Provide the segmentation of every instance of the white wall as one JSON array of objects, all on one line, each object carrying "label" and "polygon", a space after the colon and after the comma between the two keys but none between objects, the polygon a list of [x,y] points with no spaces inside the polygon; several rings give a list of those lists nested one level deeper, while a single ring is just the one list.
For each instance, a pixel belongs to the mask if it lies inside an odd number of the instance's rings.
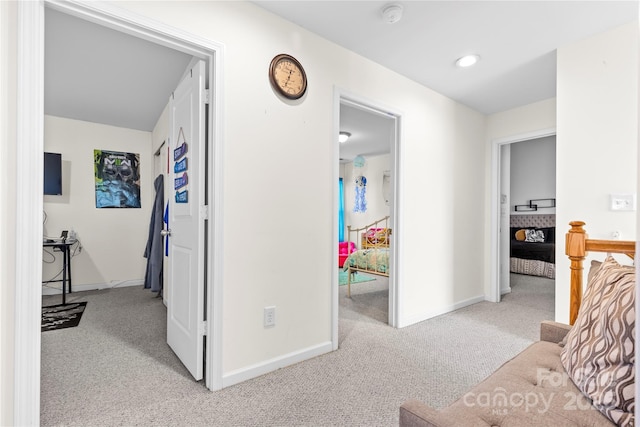
[{"label": "white wall", "polygon": [[[585,229],[591,238],[610,239],[612,231],[620,231],[622,240],[637,240],[636,212],[617,212],[609,210],[609,194],[614,193],[636,193],[637,187],[638,88],[638,26],[637,21],[558,49],[557,57],[558,71],[557,96],[557,190],[558,204],[556,216],[559,227],[573,220],[586,221]],[[569,260],[559,255],[557,260],[556,295],[556,320],[564,322],[568,321],[569,289]]]},{"label": "white wall", "polygon": [[[75,229],[83,250],[72,259],[73,286],[75,290],[143,283],[146,264],[146,260],[143,256],[148,236],[149,224],[154,195],[153,186],[153,156],[151,150],[151,132],[140,131],[45,115],[44,132],[44,143],[45,151],[61,153],[63,162],[63,196],[44,195],[44,209],[47,215],[44,232],[48,236],[59,236],[62,230]],[[94,149],[140,153],[141,208],[109,208],[97,209],[95,204]],[[52,264],[43,263],[43,281],[53,277],[61,270],[61,253],[54,252],[57,258]],[[43,254],[43,260],[50,260],[51,255]],[[47,285],[59,288],[60,283]]]},{"label": "white wall", "polygon": [[[609,193],[635,193],[637,180],[638,74],[637,54],[638,48],[638,27],[636,22],[563,47],[558,50],[558,74],[557,99],[551,99],[489,116],[487,122],[487,160],[490,165],[492,144],[497,140],[542,130],[556,128],[556,195],[557,199],[556,218],[558,241],[561,246],[564,241],[561,237],[569,228],[568,222],[582,219],[591,238],[610,239],[612,231],[620,231],[624,240],[636,240],[635,212],[613,212],[609,210]],[[556,258],[556,321],[568,322],[570,281],[568,260],[559,249]],[[486,204],[485,234],[490,237],[490,203]],[[485,289],[488,294],[491,290],[489,272],[485,273]],[[492,263],[488,246],[485,254],[487,265]],[[488,183],[486,198],[490,201],[492,187]],[[489,168],[485,177],[487,183],[492,182]]]},{"label": "white wall", "polygon": [[[354,168],[352,163],[348,163],[344,165],[344,172],[345,216],[345,227],[349,226],[353,228],[359,228],[372,223],[391,214],[391,207],[386,205],[383,195],[382,183],[384,171],[389,171],[391,168],[391,158],[390,154],[375,156],[367,156],[365,166],[361,168]],[[366,212],[354,212],[355,202],[355,177],[361,174],[367,178],[366,192],[367,209]],[[350,239],[359,244],[357,237]],[[345,239],[349,238],[345,228]]]},{"label": "white wall", "polygon": [[[483,250],[485,265],[489,266],[493,264],[491,248],[491,226],[492,166],[492,154],[493,146],[502,141],[537,132],[546,131],[556,128],[556,98],[549,99],[491,115],[487,117],[485,160],[486,164],[485,175],[485,202],[484,206],[485,246]],[[484,285],[485,295],[493,295],[491,279],[491,271],[488,267],[484,272]],[[562,167],[557,164],[557,168]],[[509,211],[507,206],[507,216]],[[509,261],[505,259],[503,263]]]},{"label": "white wall", "polygon": [[[544,199],[555,198],[556,191],[555,187],[556,171],[556,136],[550,136],[542,138],[511,144],[510,194],[511,198],[510,205],[512,215],[525,214],[555,214],[555,208],[540,208],[536,211],[515,211],[515,205],[528,205],[531,199]],[[544,201],[540,204],[550,205],[550,202]]]},{"label": "white wall", "polygon": [[163,142],[167,141],[170,135],[169,105],[168,102],[160,116],[152,132],[152,145],[151,150],[154,154],[159,149]]},{"label": "white wall", "polygon": [[[482,155],[485,117],[376,64],[281,19],[247,2],[201,2],[159,3],[131,2],[119,6],[225,45],[224,114],[223,265],[223,373],[228,382],[254,368],[331,343],[331,282],[335,273],[333,253],[336,186],[333,163],[337,156],[333,135],[334,89],[340,88],[403,112],[400,183],[406,201],[398,207],[403,236],[400,252],[402,324],[419,321],[482,295],[483,291],[477,278],[482,270],[482,239],[469,240],[483,202],[483,163],[477,161]],[[286,103],[276,96],[270,86],[266,71],[272,58],[283,51],[292,54],[304,65],[309,79],[309,89],[302,102]],[[263,307],[276,306],[277,327],[265,329],[262,324]],[[425,276],[425,261],[438,266]],[[458,259],[465,259],[465,269],[459,268]]]}]

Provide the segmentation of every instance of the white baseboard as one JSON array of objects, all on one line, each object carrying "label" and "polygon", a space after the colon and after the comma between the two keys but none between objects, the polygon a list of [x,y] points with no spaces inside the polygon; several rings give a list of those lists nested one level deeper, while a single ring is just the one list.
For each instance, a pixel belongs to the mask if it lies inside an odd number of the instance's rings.
[{"label": "white baseboard", "polygon": [[[72,284],[72,289],[73,293],[77,292],[108,289],[120,287],[139,286],[144,284],[144,279],[132,279],[134,280],[114,281],[107,283],[83,284],[78,285]],[[42,295],[54,295],[61,294],[61,284],[57,283],[55,284],[48,284],[47,286],[43,286],[42,291]]]},{"label": "white baseboard", "polygon": [[458,302],[452,305],[441,308],[441,309],[425,312],[402,319],[400,319],[399,323],[398,328],[401,328],[412,325],[431,318],[454,311],[461,308],[480,302],[485,301],[484,295],[482,295]]},{"label": "white baseboard", "polygon": [[510,286],[506,288],[502,288],[500,291],[500,294],[503,295],[510,293],[511,293],[512,290]]},{"label": "white baseboard", "polygon": [[329,341],[295,352],[291,353],[240,369],[224,374],[222,380],[222,387],[225,388],[268,373],[315,357],[332,351],[332,343]]}]

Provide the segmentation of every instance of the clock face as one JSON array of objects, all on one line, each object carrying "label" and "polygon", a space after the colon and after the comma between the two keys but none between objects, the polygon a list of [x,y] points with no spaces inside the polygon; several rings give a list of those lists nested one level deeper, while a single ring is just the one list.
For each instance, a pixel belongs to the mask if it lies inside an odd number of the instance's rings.
[{"label": "clock face", "polygon": [[307,87],[307,80],[305,72],[302,66],[296,59],[289,55],[282,54],[276,56],[272,61],[270,67],[269,75],[272,86],[283,96],[290,99],[298,99],[304,95]]}]

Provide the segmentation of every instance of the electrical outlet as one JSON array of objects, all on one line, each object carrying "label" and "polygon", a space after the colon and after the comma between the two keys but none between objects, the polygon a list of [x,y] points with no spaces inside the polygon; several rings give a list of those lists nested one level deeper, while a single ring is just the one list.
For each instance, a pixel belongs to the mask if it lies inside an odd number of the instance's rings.
[{"label": "electrical outlet", "polygon": [[271,306],[269,307],[265,307],[264,310],[264,326],[267,327],[271,327],[275,326],[275,311],[276,307],[275,306]]}]

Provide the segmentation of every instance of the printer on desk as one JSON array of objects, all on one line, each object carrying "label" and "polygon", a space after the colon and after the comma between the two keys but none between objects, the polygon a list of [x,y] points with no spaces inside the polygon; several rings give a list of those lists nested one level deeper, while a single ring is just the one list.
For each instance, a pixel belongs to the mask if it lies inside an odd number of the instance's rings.
[{"label": "printer on desk", "polygon": [[[67,230],[63,230],[60,237],[58,238],[43,238],[43,243],[67,243],[68,232]],[[71,239],[69,239],[69,243],[72,243]],[[76,238],[72,239],[75,240],[75,239]]]}]

